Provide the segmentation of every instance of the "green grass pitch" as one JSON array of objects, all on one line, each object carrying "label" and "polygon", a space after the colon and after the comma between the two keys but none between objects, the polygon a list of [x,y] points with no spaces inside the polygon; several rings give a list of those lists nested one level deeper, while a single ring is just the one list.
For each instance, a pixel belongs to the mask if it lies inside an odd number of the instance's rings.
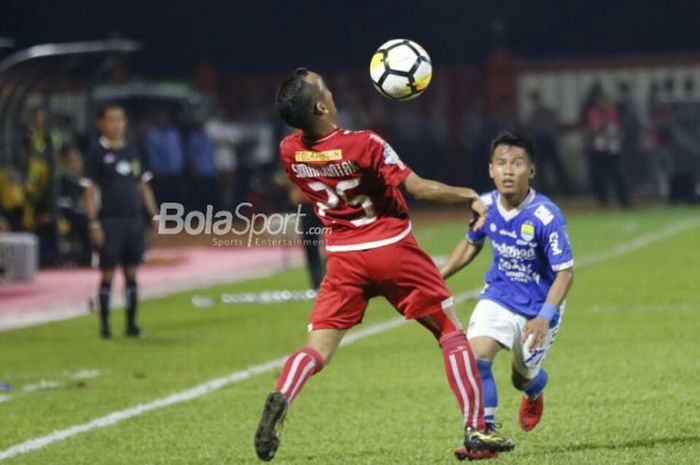
[{"label": "green grass pitch", "polygon": [[[568,214],[569,231],[577,261],[592,261],[578,269],[561,330],[553,352],[545,364],[550,374],[542,423],[531,433],[522,433],[516,425],[520,395],[509,384],[509,353],[501,353],[494,366],[500,397],[499,419],[504,433],[516,439],[516,450],[491,463],[516,464],[700,464],[700,221],[699,209],[680,208],[617,212]],[[117,330],[112,341],[98,340],[95,315],[0,334],[0,379],[15,386],[10,399],[0,403],[0,453],[16,444],[185,390],[202,382],[289,354],[303,343],[310,302],[261,305],[215,305],[206,309],[191,306],[191,292],[142,303],[141,323],[150,336],[140,341],[124,339]],[[462,435],[457,405],[444,377],[440,352],[431,336],[416,324],[407,324],[342,347],[333,362],[309,382],[288,416],[280,449],[273,463],[306,465],[349,464],[406,465],[454,463],[451,450],[460,445]],[[252,439],[265,395],[273,388],[280,370],[272,370],[186,402],[155,410],[104,428],[95,429],[3,461],[1,465],[110,464],[146,465],[257,464]],[[306,287],[305,270],[293,270],[269,277],[195,292],[219,297],[220,293]],[[448,254],[465,229],[458,221],[416,228],[417,241],[432,254]],[[454,293],[478,288],[491,256],[486,248],[476,263],[447,282]],[[371,304],[362,328],[395,317],[394,311],[379,298]],[[46,380],[57,381],[60,387],[24,392],[20,387]],[[647,239],[649,243],[608,258],[603,253]],[[99,376],[76,381],[68,375],[81,370],[99,370]],[[694,221],[694,225],[660,238],[653,234]],[[459,303],[460,318],[467,320],[475,301]],[[113,315],[113,328],[121,328],[123,313]]]}]

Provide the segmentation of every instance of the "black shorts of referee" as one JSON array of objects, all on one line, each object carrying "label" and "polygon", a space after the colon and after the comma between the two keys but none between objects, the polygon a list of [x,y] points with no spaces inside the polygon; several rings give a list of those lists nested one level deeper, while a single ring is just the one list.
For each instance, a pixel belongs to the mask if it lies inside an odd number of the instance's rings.
[{"label": "black shorts of referee", "polygon": [[126,267],[142,264],[145,250],[144,229],[144,224],[141,216],[125,216],[123,217],[101,217],[101,222],[105,237],[104,242],[99,251],[99,268],[102,270],[108,270],[116,268],[117,264]]}]

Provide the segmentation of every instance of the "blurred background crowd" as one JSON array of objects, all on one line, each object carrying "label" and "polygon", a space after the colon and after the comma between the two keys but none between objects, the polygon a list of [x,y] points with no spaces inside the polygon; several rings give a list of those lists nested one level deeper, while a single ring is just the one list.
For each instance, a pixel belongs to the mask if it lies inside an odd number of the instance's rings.
[{"label": "blurred background crowd", "polygon": [[[477,60],[434,60],[434,80],[424,95],[413,101],[399,103],[386,100],[373,89],[365,67],[329,66],[329,60],[310,57],[302,64],[322,72],[333,91],[344,128],[374,130],[386,138],[409,165],[421,175],[482,190],[490,189],[487,168],[490,141],[501,129],[522,129],[535,138],[538,174],[534,186],[545,194],[591,206],[628,208],[656,203],[696,202],[699,196],[700,162],[700,53],[664,51],[555,58],[522,56],[502,38],[503,24],[494,20],[488,51]],[[287,188],[279,183],[278,143],[287,132],[273,110],[276,85],[293,68],[231,69],[214,61],[193,65],[189,73],[144,79],[129,63],[150,44],[120,39],[84,42],[61,42],[21,48],[8,39],[0,41],[0,231],[28,231],[38,235],[43,265],[86,264],[90,255],[80,182],[86,159],[97,143],[95,113],[102,102],[118,103],[128,111],[128,141],[136,144],[153,172],[152,186],[158,202],[181,202],[188,210],[203,210],[206,205],[232,210],[241,202],[252,202],[259,213],[291,209]],[[367,61],[373,50],[366,49]]]}]

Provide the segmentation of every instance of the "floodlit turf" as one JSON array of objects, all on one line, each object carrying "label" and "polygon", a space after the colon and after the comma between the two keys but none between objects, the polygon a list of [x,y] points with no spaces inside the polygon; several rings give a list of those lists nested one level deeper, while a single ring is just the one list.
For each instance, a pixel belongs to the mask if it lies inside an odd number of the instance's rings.
[{"label": "floodlit turf", "polygon": [[[620,256],[580,267],[554,351],[545,365],[550,373],[543,420],[535,430],[525,434],[517,428],[518,393],[509,386],[509,354],[501,353],[494,366],[501,400],[499,415],[504,433],[515,438],[517,449],[492,463],[545,464],[691,464],[700,462],[700,344],[696,343],[700,328],[700,225]],[[192,292],[142,303],[142,325],[150,336],[144,340],[127,340],[121,336],[122,311],[113,316],[116,339],[107,342],[97,339],[97,318],[93,316],[0,334],[0,380],[16,386],[9,400],[0,403],[0,453],[15,444],[184,390],[200,383],[287,354],[302,344],[310,302],[264,305],[220,305],[195,309],[190,303]],[[275,464],[441,464],[454,462],[450,451],[460,445],[461,435],[457,405],[444,378],[440,351],[426,331],[412,323],[344,346],[332,364],[311,380],[292,408]],[[258,464],[251,441],[265,396],[273,388],[279,371],[275,369],[190,401],[143,414],[111,426],[96,429],[4,461],[8,464],[168,464]],[[568,214],[569,228],[576,258],[580,260],[675,224],[700,219],[700,210],[686,208],[622,212]],[[304,287],[308,280],[302,269],[259,280],[197,291],[199,295]],[[450,223],[417,228],[418,241],[433,254],[447,254],[464,231],[463,224]],[[448,282],[454,293],[478,287],[491,255],[486,248],[479,260]],[[387,305],[377,299],[370,307],[363,327],[395,317]],[[56,388],[23,392],[21,388],[45,380],[61,384]],[[99,370],[99,376],[78,381],[70,377],[79,370]],[[475,301],[460,303],[460,314],[466,321]]]}]

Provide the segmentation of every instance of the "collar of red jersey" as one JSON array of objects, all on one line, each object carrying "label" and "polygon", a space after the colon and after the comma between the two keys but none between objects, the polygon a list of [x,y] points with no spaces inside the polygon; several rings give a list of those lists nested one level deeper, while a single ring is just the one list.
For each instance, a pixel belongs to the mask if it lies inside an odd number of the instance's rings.
[{"label": "collar of red jersey", "polygon": [[[313,145],[323,142],[329,139],[334,136],[343,129],[339,127],[336,127],[336,128],[327,133],[323,135],[318,139],[314,141],[313,140]],[[300,133],[300,134],[303,140],[303,133]]]}]

